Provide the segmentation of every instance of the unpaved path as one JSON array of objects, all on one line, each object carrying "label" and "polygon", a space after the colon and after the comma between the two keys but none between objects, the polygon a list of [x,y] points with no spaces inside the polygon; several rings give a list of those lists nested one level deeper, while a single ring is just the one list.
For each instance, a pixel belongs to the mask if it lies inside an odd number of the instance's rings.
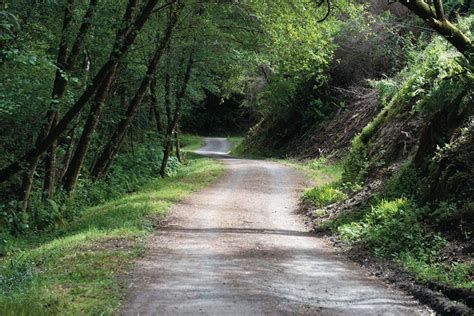
[{"label": "unpaved path", "polygon": [[309,233],[298,216],[294,212],[303,178],[293,169],[272,162],[231,158],[225,155],[230,146],[226,139],[209,138],[199,152],[219,158],[225,165],[227,173],[221,181],[173,207],[169,225],[157,231],[149,244],[146,256],[138,263],[131,277],[129,301],[124,311],[126,315],[283,315],[300,314],[323,315],[345,314],[350,315],[409,315],[428,314],[427,310],[406,295],[388,287],[355,265],[345,261],[321,240]]}]

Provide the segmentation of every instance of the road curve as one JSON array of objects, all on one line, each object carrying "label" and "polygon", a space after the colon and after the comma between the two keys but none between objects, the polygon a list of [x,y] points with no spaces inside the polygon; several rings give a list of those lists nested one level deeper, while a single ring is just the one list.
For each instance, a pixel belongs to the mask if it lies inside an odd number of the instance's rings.
[{"label": "road curve", "polygon": [[190,197],[172,208],[169,225],[157,231],[148,246],[146,256],[139,261],[131,275],[129,289],[129,300],[123,311],[125,315],[400,315],[429,315],[429,311],[405,294],[390,288],[355,265],[344,260],[322,241],[308,232],[301,220],[294,212],[303,180],[300,174],[292,169],[272,162],[232,158],[226,155],[231,145],[225,138],[207,138],[205,146],[197,152],[215,157],[224,163],[227,173],[218,183]]}]

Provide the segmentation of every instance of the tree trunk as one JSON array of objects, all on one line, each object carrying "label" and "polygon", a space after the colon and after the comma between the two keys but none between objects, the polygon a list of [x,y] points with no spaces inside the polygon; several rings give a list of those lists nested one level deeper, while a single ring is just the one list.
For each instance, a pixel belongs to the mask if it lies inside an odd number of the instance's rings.
[{"label": "tree trunk", "polygon": [[[52,96],[53,102],[50,106],[47,116],[47,123],[42,128],[36,142],[37,145],[43,140],[57,121],[57,111],[56,104],[59,99],[63,97],[66,83],[62,73],[65,69],[68,54],[67,41],[67,33],[73,21],[73,12],[74,0],[68,0],[65,7],[63,23],[56,64],[57,68],[53,87]],[[30,194],[32,189],[33,180],[41,155],[38,155],[27,164],[30,170],[27,170],[22,181],[21,195],[22,205],[22,210],[26,211],[28,207]],[[54,159],[55,153],[55,148],[50,153],[51,159],[48,159],[46,166],[45,187],[47,184],[48,197],[52,190],[49,182],[50,178],[47,176],[48,172],[51,176],[53,168],[49,168]]]},{"label": "tree trunk", "polygon": [[[43,190],[43,199],[52,199],[54,192],[55,185],[56,179],[56,171],[57,149],[57,141],[55,141],[49,149],[47,154],[45,158],[45,170]],[[53,118],[51,126],[56,126],[58,118],[58,113],[56,112]]]},{"label": "tree trunk", "polygon": [[[70,196],[73,192],[76,184],[90,145],[93,133],[96,128],[99,121],[103,105],[106,101],[117,72],[118,64],[114,65],[101,84],[97,92],[88,117],[84,126],[77,148],[69,166],[64,176],[63,183],[66,193]],[[122,41],[128,34],[133,17],[133,13],[136,3],[132,1],[128,5],[123,19],[121,28],[117,34],[116,45]]]},{"label": "tree trunk", "polygon": [[154,76],[162,56],[168,45],[171,38],[172,32],[177,22],[179,13],[183,7],[179,3],[169,20],[164,36],[149,63],[146,74],[142,81],[140,86],[126,111],[125,116],[118,124],[111,138],[105,147],[92,172],[92,176],[96,180],[106,175],[111,164],[119,150],[130,125],[142,103],[144,97]]},{"label": "tree trunk", "polygon": [[25,213],[28,209],[29,205],[29,200],[31,192],[33,181],[37,166],[39,162],[39,159],[36,159],[36,160],[32,162],[30,166],[25,171],[25,173],[22,178],[22,183],[20,193],[21,194],[20,199],[22,202],[22,206],[21,210]]},{"label": "tree trunk", "polygon": [[[58,66],[64,74],[57,70],[53,94],[53,100],[59,100],[63,98],[68,84],[63,74],[70,75],[84,44],[85,38],[92,24],[92,20],[98,0],[91,0],[76,37],[71,50],[71,53],[67,53],[66,41],[64,41],[64,51],[65,53],[61,62],[58,59]],[[44,193],[44,198],[48,198],[51,199],[54,193],[54,190],[56,178],[56,166],[57,146],[56,141],[52,143],[45,160],[45,175],[43,191]],[[56,126],[59,116],[57,109],[54,112],[51,124],[51,128]]]},{"label": "tree trunk", "polygon": [[76,141],[77,131],[77,124],[72,130],[71,134],[71,138],[66,152],[63,158],[62,167],[59,178],[62,182],[68,168],[70,164]]},{"label": "tree trunk", "polygon": [[161,165],[160,170],[160,175],[163,179],[166,175],[166,171],[168,162],[170,156],[171,148],[171,141],[169,137],[167,135],[165,141],[164,139],[163,148],[163,156]]},{"label": "tree trunk", "polygon": [[150,86],[151,107],[152,112],[153,111],[155,118],[157,130],[160,134],[164,134],[164,129],[158,104],[157,94],[156,89],[156,79],[153,79]]},{"label": "tree trunk", "polygon": [[172,123],[171,95],[171,79],[169,73],[165,73],[165,106],[167,121],[167,127],[166,132],[164,136],[163,143],[163,155],[160,170],[160,175],[163,179],[166,175],[167,162],[168,162],[171,150],[171,144],[169,131]]},{"label": "tree trunk", "polygon": [[464,55],[469,61],[473,60],[474,49],[470,38],[466,35],[457,27],[445,18],[442,1],[436,0],[434,2],[435,6],[435,10],[426,2],[422,0],[398,0],[401,3],[421,18],[448,41]]},{"label": "tree trunk", "polygon": [[179,162],[182,163],[181,153],[180,148],[179,129],[177,126],[175,133],[175,142],[176,152],[176,156]]},{"label": "tree trunk", "polygon": [[191,52],[187,65],[183,82],[182,86],[180,90],[177,95],[176,100],[175,110],[172,118],[171,114],[170,97],[169,99],[170,89],[170,82],[169,76],[166,77],[165,84],[165,93],[166,105],[168,120],[168,125],[167,132],[165,136],[164,144],[163,157],[160,170],[160,175],[165,178],[166,174],[166,170],[171,150],[172,142],[172,136],[175,131],[179,121],[181,114],[181,108],[183,99],[185,95],[188,84],[190,79],[192,67],[194,63],[193,52]]},{"label": "tree trunk", "polygon": [[[49,135],[32,149],[14,162],[0,170],[0,183],[5,181],[22,169],[23,166],[31,164],[51,146],[63,133],[71,122],[84,107],[97,90],[106,76],[123,57],[133,43],[136,37],[153,11],[158,0],[148,0],[148,2],[135,22],[128,32],[124,40],[118,45],[118,49],[114,49],[111,54],[108,61],[103,65],[90,84],[72,107],[65,113],[63,117],[51,131]],[[137,0],[129,0],[129,5],[131,3],[136,4]]]},{"label": "tree trunk", "polygon": [[73,192],[82,167],[90,145],[93,133],[99,121],[103,105],[107,99],[115,74],[117,66],[108,76],[97,93],[96,98],[92,105],[89,115],[86,122],[74,156],[64,177],[64,188],[67,194],[71,195]]}]

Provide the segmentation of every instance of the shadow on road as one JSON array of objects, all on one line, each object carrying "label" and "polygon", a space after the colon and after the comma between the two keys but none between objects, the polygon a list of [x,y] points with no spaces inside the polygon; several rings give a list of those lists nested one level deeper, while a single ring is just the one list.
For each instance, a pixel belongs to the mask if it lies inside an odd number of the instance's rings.
[{"label": "shadow on road", "polygon": [[306,232],[286,230],[266,229],[239,228],[184,228],[175,226],[163,227],[165,228],[159,229],[169,232],[198,233],[219,233],[242,234],[261,234],[274,235],[297,236],[310,237],[315,238],[315,235],[310,232]]}]

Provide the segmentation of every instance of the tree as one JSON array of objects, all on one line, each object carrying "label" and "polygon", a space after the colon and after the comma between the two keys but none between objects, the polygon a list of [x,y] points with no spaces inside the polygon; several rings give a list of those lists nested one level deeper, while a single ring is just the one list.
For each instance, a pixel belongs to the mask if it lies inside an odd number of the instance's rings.
[{"label": "tree", "polygon": [[[119,42],[118,49],[112,51],[108,60],[101,68],[76,102],[64,115],[52,129],[46,137],[23,155],[7,166],[0,170],[0,182],[5,181],[18,172],[25,166],[29,165],[50,148],[53,143],[64,133],[69,125],[85,106],[89,100],[95,93],[103,81],[119,62],[130,48],[139,33],[154,10],[158,0],[148,0],[141,12],[130,27],[130,30],[124,38]],[[136,4],[136,0],[129,0],[129,3]]]},{"label": "tree", "polygon": [[178,1],[178,3],[170,15],[164,35],[159,42],[158,46],[149,62],[147,71],[137,91],[126,111],[125,116],[117,125],[115,131],[94,166],[92,172],[92,176],[96,179],[103,177],[107,172],[113,160],[117,154],[123,142],[125,136],[129,128],[131,123],[138,111],[154,77],[162,57],[170,41],[180,13],[183,7],[183,2]]},{"label": "tree", "polygon": [[408,8],[427,23],[431,27],[435,30],[447,40],[470,61],[472,61],[474,54],[474,48],[471,40],[468,35],[464,34],[458,27],[448,20],[444,10],[444,5],[442,0],[433,0],[432,3],[421,0],[399,0],[399,2]]},{"label": "tree", "polygon": [[[80,54],[86,37],[92,25],[92,20],[98,0],[91,0],[84,16],[80,27],[70,52],[67,43],[67,35],[70,30],[73,18],[74,0],[68,0],[65,6],[64,18],[56,65],[57,68],[53,85],[52,96],[52,101],[47,114],[47,122],[40,132],[36,142],[39,144],[57,123],[59,113],[57,105],[65,94],[68,82],[67,77],[71,75],[71,72]],[[56,140],[51,146],[45,162],[44,192],[46,197],[51,198],[54,191],[56,163]],[[26,170],[24,175],[20,198],[23,202],[23,210],[27,210],[34,175],[41,156],[37,156]]]},{"label": "tree", "polygon": [[[103,105],[107,99],[118,68],[118,64],[116,64],[103,81],[97,92],[88,117],[84,126],[77,148],[63,177],[64,187],[67,194],[70,195],[73,190],[81,169],[90,144],[92,135],[98,123]],[[127,36],[131,25],[136,4],[131,2],[127,8],[124,17],[121,30],[119,31],[115,45],[119,44],[123,37]],[[118,49],[118,47],[114,47],[114,49]]]},{"label": "tree", "polygon": [[[427,24],[446,39],[449,42],[462,54],[470,61],[472,61],[474,54],[474,49],[471,38],[452,22],[450,21],[445,13],[445,7],[442,0],[424,1],[426,0],[398,0],[396,1],[388,0],[389,5],[390,4],[398,1],[419,17]],[[316,6],[321,7],[326,4],[327,12],[325,16],[321,21],[324,21],[330,15],[334,0],[315,0]]]},{"label": "tree", "polygon": [[171,109],[171,100],[170,96],[171,92],[169,74],[167,77],[165,86],[166,92],[166,107],[168,122],[163,144],[163,157],[160,171],[160,175],[165,178],[168,161],[172,150],[173,134],[176,138],[176,152],[179,158],[179,137],[177,134],[177,128],[181,115],[183,100],[185,96],[191,76],[191,72],[194,64],[194,51],[191,51],[187,63],[186,68],[180,89],[177,91],[174,110]]}]

